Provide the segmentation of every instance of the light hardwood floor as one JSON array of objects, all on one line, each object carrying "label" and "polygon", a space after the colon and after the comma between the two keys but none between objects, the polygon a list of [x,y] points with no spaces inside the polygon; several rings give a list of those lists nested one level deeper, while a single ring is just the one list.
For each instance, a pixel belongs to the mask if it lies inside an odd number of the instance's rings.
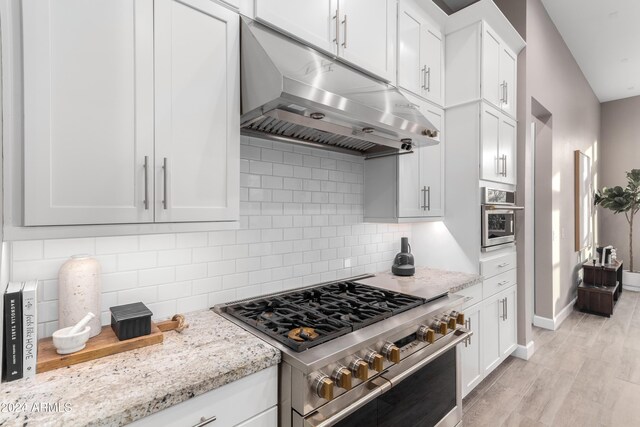
[{"label": "light hardwood floor", "polygon": [[634,427],[640,425],[640,294],[624,290],[613,315],[609,318],[573,311],[556,332],[534,327],[535,353],[528,362],[511,356],[463,400],[463,427],[488,426],[524,426],[529,427],[558,426],[591,426]]}]

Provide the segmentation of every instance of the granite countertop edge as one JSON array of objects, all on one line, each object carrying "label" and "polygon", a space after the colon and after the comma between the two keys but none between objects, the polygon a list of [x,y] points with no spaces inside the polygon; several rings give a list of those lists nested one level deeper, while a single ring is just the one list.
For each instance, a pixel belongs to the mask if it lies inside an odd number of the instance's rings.
[{"label": "granite countertop edge", "polygon": [[[39,374],[35,377],[2,384],[0,388],[0,404],[10,403],[16,407],[24,406],[25,410],[10,412],[0,411],[0,426],[42,425],[55,426],[121,426],[143,418],[278,364],[281,360],[281,352],[258,337],[210,310],[200,310],[185,315],[191,327],[181,334],[173,331],[165,333],[164,343],[129,351],[83,363]],[[71,411],[35,412],[28,409],[36,402],[70,404]]]}]

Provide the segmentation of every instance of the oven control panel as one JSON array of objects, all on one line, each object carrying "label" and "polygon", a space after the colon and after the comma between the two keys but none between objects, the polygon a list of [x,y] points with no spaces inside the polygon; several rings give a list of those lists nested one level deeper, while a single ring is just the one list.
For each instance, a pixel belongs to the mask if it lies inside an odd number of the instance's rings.
[{"label": "oven control panel", "polygon": [[391,366],[399,363],[408,356],[434,343],[439,339],[453,332],[464,325],[465,318],[463,313],[455,310],[436,315],[413,327],[408,327],[407,331],[391,337],[387,340],[380,340],[375,345],[369,346],[344,359],[326,366],[308,377],[312,394],[324,401],[328,401],[377,376]]}]

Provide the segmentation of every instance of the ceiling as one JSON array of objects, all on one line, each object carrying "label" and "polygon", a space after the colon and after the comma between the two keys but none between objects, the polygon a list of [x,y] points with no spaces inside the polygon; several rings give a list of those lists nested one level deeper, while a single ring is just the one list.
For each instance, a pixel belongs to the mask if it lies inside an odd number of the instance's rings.
[{"label": "ceiling", "polygon": [[547,11],[568,46],[599,100],[603,102],[640,95],[640,1],[636,0],[542,0]]}]

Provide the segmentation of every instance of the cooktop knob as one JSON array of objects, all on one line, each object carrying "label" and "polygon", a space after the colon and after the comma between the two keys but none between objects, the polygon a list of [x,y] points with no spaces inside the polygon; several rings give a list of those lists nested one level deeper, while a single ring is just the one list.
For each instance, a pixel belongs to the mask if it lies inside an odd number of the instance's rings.
[{"label": "cooktop knob", "polygon": [[416,334],[417,334],[417,338],[421,341],[426,342],[433,344],[435,341],[435,331],[427,326],[422,325],[418,330]]},{"label": "cooktop knob", "polygon": [[464,313],[455,311],[454,310],[451,314],[451,316],[456,318],[457,324],[462,325],[466,324],[465,323],[465,318]]},{"label": "cooktop knob", "polygon": [[367,361],[367,362],[372,369],[380,373],[383,369],[383,363],[384,359],[382,355],[379,354],[374,351],[369,351],[365,356],[364,360]]},{"label": "cooktop knob", "polygon": [[352,387],[352,374],[350,370],[343,366],[338,366],[334,371],[332,376],[337,386],[346,390],[350,390]]},{"label": "cooktop knob", "polygon": [[400,361],[400,350],[396,345],[392,344],[394,343],[386,342],[382,348],[382,354],[390,361],[394,363],[399,363]]},{"label": "cooktop knob", "polygon": [[457,317],[449,317],[447,325],[449,329],[454,330],[456,329],[457,323]]},{"label": "cooktop knob", "polygon": [[437,332],[442,335],[446,335],[447,333],[448,325],[447,327],[447,322],[444,322],[440,320],[435,320],[431,327]]},{"label": "cooktop knob", "polygon": [[368,372],[369,364],[364,360],[360,358],[356,358],[350,363],[349,367],[353,375],[358,379],[365,381],[368,379]]},{"label": "cooktop knob", "polygon": [[313,385],[315,389],[317,395],[321,398],[328,400],[333,400],[333,387],[334,383],[328,376],[324,374],[319,374],[315,379]]}]

